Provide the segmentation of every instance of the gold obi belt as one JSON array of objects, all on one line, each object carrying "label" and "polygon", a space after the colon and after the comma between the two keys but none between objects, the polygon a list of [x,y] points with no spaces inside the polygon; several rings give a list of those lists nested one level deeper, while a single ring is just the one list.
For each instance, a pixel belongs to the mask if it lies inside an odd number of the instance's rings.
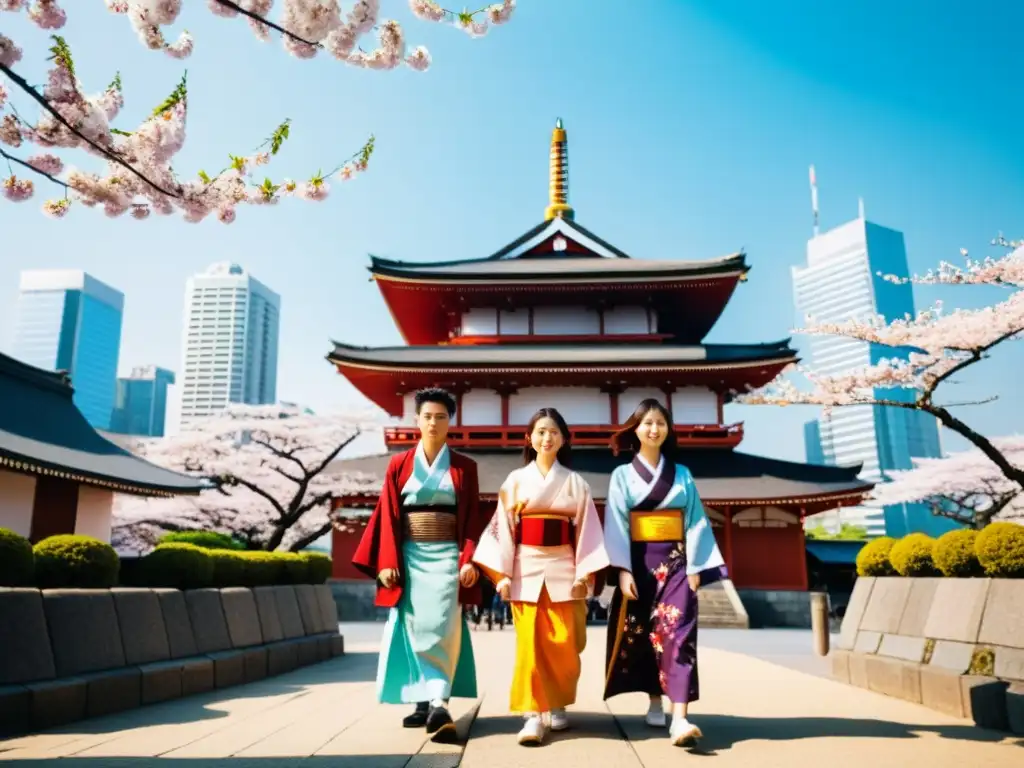
[{"label": "gold obi belt", "polygon": [[575,527],[574,520],[564,515],[550,512],[532,510],[522,514],[516,527],[516,543],[529,546],[542,547],[575,546]]},{"label": "gold obi belt", "polygon": [[630,532],[631,540],[635,542],[677,542],[683,540],[683,514],[681,510],[633,511],[630,515]]},{"label": "gold obi belt", "polygon": [[407,541],[428,543],[433,542],[457,543],[458,539],[457,519],[457,507],[453,505],[414,505],[402,507],[405,537]]}]

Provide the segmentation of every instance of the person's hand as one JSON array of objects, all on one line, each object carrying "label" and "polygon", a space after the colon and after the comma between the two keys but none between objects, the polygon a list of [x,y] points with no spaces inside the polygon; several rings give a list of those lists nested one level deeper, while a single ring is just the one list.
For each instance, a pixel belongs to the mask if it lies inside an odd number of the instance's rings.
[{"label": "person's hand", "polygon": [[696,593],[700,586],[700,574],[691,574],[686,577],[692,590]]},{"label": "person's hand", "polygon": [[587,597],[588,589],[588,585],[586,579],[576,580],[572,586],[570,596],[574,599],[584,599]]},{"label": "person's hand", "polygon": [[478,569],[472,564],[468,563],[462,566],[459,573],[459,581],[461,585],[466,588],[471,588],[477,583],[479,575]]},{"label": "person's hand", "polygon": [[495,589],[503,601],[508,602],[510,599],[511,585],[511,581],[509,578],[505,577],[498,582]]},{"label": "person's hand", "polygon": [[378,578],[382,586],[387,589],[394,587],[398,583],[399,574],[397,569],[387,568],[389,569],[384,569],[378,574]]},{"label": "person's hand", "polygon": [[638,600],[638,595],[636,585],[633,575],[628,570],[620,570],[619,575],[619,588],[625,598],[633,600]]}]

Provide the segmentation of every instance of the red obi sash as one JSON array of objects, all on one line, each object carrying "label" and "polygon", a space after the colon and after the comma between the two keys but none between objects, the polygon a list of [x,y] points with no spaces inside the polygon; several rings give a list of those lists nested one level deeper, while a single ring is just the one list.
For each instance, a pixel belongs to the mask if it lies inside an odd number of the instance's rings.
[{"label": "red obi sash", "polygon": [[562,515],[542,514],[534,513],[521,517],[516,528],[516,544],[540,547],[575,546],[575,526],[572,520]]}]

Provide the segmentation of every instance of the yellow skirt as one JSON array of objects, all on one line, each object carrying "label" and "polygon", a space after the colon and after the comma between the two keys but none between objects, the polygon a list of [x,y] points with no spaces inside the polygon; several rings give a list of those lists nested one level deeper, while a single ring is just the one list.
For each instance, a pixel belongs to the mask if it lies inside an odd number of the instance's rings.
[{"label": "yellow skirt", "polygon": [[586,645],[586,602],[582,600],[553,603],[543,587],[537,604],[512,601],[511,606],[517,643],[515,668],[510,697],[510,710],[517,713],[548,712],[574,704],[581,670],[580,656]]}]

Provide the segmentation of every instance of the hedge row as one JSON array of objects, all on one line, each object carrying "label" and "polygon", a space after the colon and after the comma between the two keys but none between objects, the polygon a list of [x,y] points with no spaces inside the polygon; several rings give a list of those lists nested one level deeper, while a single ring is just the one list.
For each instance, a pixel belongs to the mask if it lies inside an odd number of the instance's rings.
[{"label": "hedge row", "polygon": [[968,529],[951,531],[935,539],[921,533],[914,533],[898,540],[888,537],[881,537],[866,544],[858,554],[856,562],[858,574],[862,576],[922,576],[1024,578],[1024,526],[1006,522],[995,522],[978,531]]},{"label": "hedge row", "polygon": [[222,548],[223,541],[204,533],[192,537],[192,541],[206,541],[208,547],[182,540],[182,535],[166,542],[161,541],[151,553],[134,561],[125,561],[126,568],[111,545],[87,536],[73,535],[52,536],[32,546],[25,538],[0,527],[0,586],[50,588],[108,588],[119,585],[188,589],[205,587],[254,586],[285,584],[323,584],[331,575],[331,559],[324,554],[314,553],[245,551],[234,547]]}]

